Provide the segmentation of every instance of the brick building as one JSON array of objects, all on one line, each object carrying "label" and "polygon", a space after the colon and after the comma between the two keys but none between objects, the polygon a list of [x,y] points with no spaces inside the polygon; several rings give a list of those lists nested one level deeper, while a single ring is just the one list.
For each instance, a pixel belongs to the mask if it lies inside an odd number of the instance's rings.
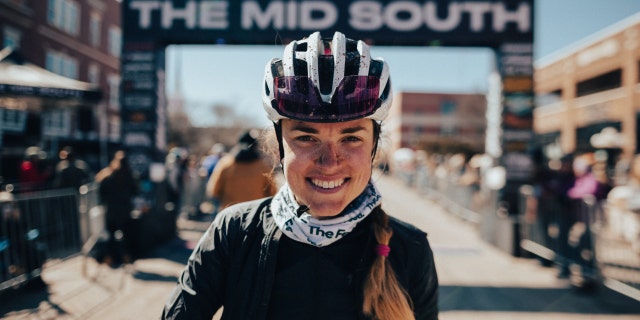
[{"label": "brick building", "polygon": [[473,147],[480,152],[484,151],[486,124],[486,96],[482,94],[399,92],[394,98],[392,107],[388,118],[385,122],[385,130],[389,134],[391,142],[391,150],[396,150],[400,148],[406,148],[419,149],[426,144],[440,143],[449,141]]},{"label": "brick building", "polygon": [[[120,20],[121,0],[0,0],[0,49],[8,48],[19,53],[26,62],[73,80],[90,84],[100,89],[101,97],[99,101],[77,101],[62,103],[65,98],[43,100],[40,108],[17,109],[0,102],[0,108],[14,119],[26,118],[23,132],[4,131],[2,152],[3,166],[9,166],[21,156],[21,149],[33,145],[38,145],[52,157],[56,157],[58,149],[70,144],[94,167],[99,168],[107,163],[109,150],[120,141],[119,99],[121,36]],[[10,170],[5,169],[0,175],[10,180]]]}]

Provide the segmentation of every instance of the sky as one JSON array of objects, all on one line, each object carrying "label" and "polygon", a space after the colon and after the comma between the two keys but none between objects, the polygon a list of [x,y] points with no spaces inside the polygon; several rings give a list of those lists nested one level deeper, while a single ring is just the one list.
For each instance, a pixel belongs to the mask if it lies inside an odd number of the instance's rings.
[{"label": "sky", "polygon": [[[265,63],[274,57],[280,57],[284,49],[283,45],[263,46],[238,46],[172,45],[167,48],[166,74],[167,78],[167,95],[180,91],[186,102],[186,111],[195,127],[216,125],[216,118],[212,110],[214,105],[224,105],[234,108],[236,113],[256,120],[255,125],[263,126],[269,124],[262,110],[260,91]],[[489,48],[444,47],[393,47],[373,46],[370,51],[374,57],[382,57],[389,63],[394,92],[409,91],[432,92],[485,93],[487,88],[487,77],[494,67],[494,56]],[[534,60],[538,62],[558,54],[564,49],[578,44],[585,38],[640,11],[640,0],[534,0]]]}]

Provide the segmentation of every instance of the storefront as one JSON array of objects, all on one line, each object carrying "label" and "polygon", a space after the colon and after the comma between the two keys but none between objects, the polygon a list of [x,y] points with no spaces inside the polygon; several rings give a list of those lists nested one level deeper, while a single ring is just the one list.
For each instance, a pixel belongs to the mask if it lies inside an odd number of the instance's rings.
[{"label": "storefront", "polygon": [[[101,98],[101,93],[97,86],[58,75],[25,61],[19,53],[8,47],[0,51],[0,159],[0,184],[9,183],[17,179],[17,170],[27,148],[31,146],[37,146],[47,154],[49,159],[55,160],[59,149],[67,145],[95,145],[97,149],[93,147],[86,150],[100,150],[100,143],[97,132],[95,106]],[[87,154],[89,158],[95,155]]]}]

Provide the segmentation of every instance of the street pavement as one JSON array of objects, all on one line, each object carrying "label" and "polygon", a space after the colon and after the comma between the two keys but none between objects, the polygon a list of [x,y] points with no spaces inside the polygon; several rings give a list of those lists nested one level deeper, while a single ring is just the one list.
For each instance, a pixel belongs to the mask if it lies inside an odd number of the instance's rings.
[{"label": "street pavement", "polygon": [[[440,283],[440,319],[447,320],[469,319],[516,319],[559,319],[566,320],[581,319],[612,320],[640,319],[640,302],[602,286],[593,291],[577,290],[566,280],[556,279],[556,269],[542,266],[536,259],[515,257],[488,244],[480,238],[475,225],[447,212],[443,207],[391,177],[376,173],[374,179],[383,196],[383,208],[390,214],[415,225],[428,233],[428,237],[434,251]],[[81,256],[72,257],[63,261],[51,261],[42,275],[46,288],[28,288],[6,291],[0,294],[0,319],[158,319],[165,301],[174,286],[188,256],[210,221],[178,220],[179,237],[160,245],[146,256],[122,268],[113,269]]]}]

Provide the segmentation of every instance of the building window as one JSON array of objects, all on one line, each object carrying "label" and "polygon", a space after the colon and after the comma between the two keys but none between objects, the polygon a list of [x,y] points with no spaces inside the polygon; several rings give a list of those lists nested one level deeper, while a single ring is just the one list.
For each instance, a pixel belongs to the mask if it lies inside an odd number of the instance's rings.
[{"label": "building window", "polygon": [[98,65],[94,63],[89,64],[88,73],[88,81],[92,84],[96,84],[96,85],[100,83],[100,70]]},{"label": "building window", "polygon": [[27,115],[27,111],[23,110],[19,110],[4,108],[0,108],[0,125],[3,129],[2,130],[6,132],[24,132],[26,124]]},{"label": "building window", "polygon": [[99,47],[100,45],[101,39],[101,35],[102,19],[99,13],[92,13],[90,19],[90,41],[91,45],[95,47]]},{"label": "building window", "polygon": [[78,64],[77,60],[61,53],[53,51],[48,51],[46,57],[45,68],[50,71],[66,77],[74,79],[78,79]]},{"label": "building window", "polygon": [[22,36],[22,32],[19,30],[10,26],[5,26],[3,29],[3,44],[2,48],[10,47],[16,49],[20,48],[20,44]]},{"label": "building window", "polygon": [[449,137],[456,136],[457,132],[455,125],[442,125],[440,128],[440,136],[445,137]]},{"label": "building window", "polygon": [[69,135],[71,131],[71,113],[70,109],[65,109],[63,110],[53,110],[43,113],[43,123],[42,125],[43,135],[47,136],[51,136],[64,137]]},{"label": "building window", "polygon": [[620,87],[622,83],[622,75],[621,68],[613,71],[597,76],[593,78],[578,82],[577,87],[576,96],[579,97],[603,91],[614,89]]},{"label": "building window", "polygon": [[50,24],[72,35],[79,35],[80,8],[76,1],[69,0],[49,0],[48,3],[47,19]]},{"label": "building window", "polygon": [[109,30],[109,53],[115,57],[120,57],[121,47],[121,30],[120,28],[116,26],[112,26]]},{"label": "building window", "polygon": [[108,81],[109,93],[108,92],[109,100],[109,106],[111,109],[118,110],[120,109],[119,106],[120,105],[119,100],[119,91],[120,77],[116,75],[112,75],[108,77]]},{"label": "building window", "polygon": [[451,115],[455,113],[456,109],[456,104],[454,101],[448,100],[444,100],[446,101],[442,101],[440,105],[440,111],[442,115]]}]

